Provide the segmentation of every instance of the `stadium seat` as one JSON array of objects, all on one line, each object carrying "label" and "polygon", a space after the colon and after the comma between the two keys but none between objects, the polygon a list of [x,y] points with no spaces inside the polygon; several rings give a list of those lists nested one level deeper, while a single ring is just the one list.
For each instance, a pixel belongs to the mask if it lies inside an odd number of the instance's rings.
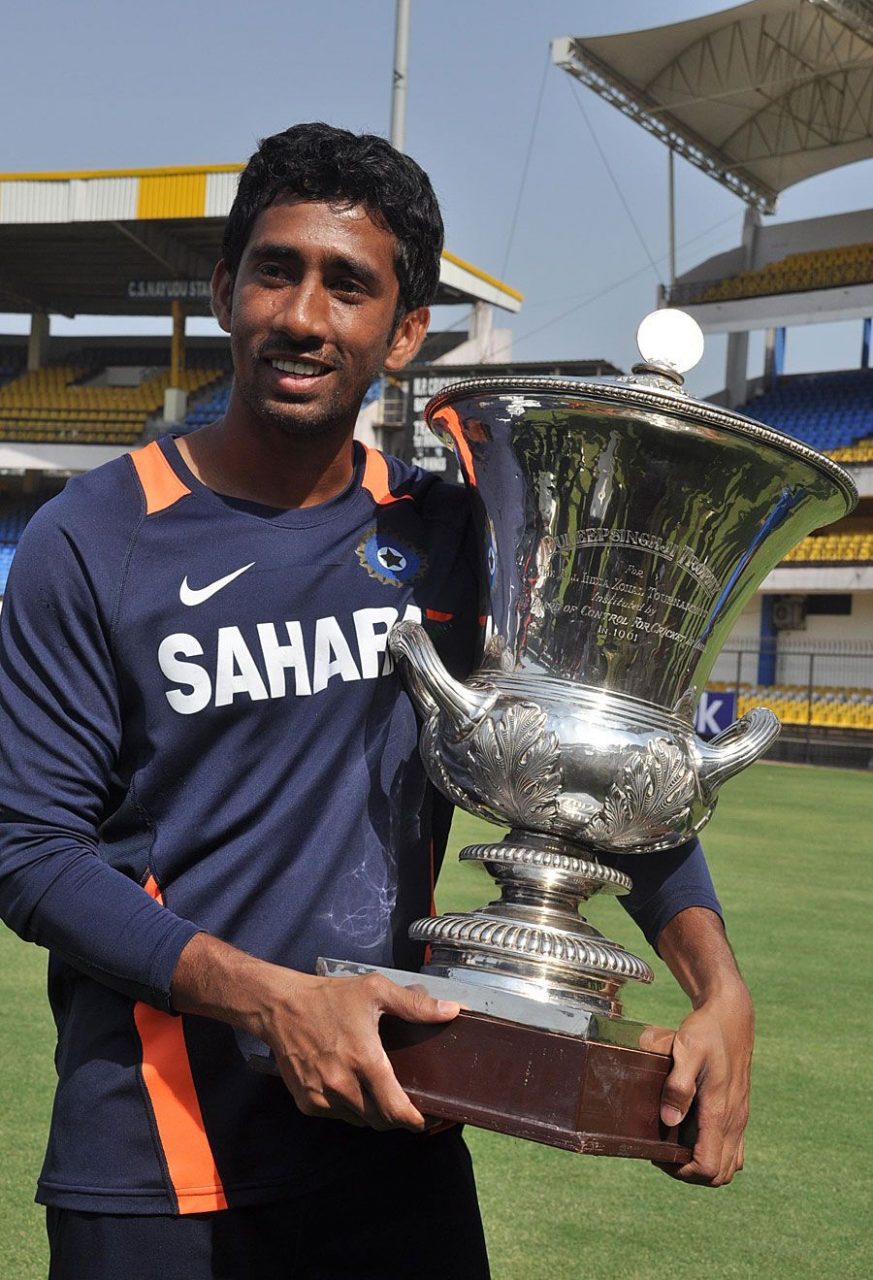
[{"label": "stadium seat", "polygon": [[[144,369],[143,380],[136,386],[90,385],[98,371],[89,352],[83,352],[81,363],[50,366],[35,372],[26,372],[0,386],[0,440],[134,444],[143,437],[148,419],[162,411],[165,391],[171,382],[169,370],[143,365],[143,352],[137,354],[135,367]],[[191,366],[182,373],[181,387],[193,396],[226,379],[226,368]],[[112,351],[113,364],[126,354]]]},{"label": "stadium seat", "polygon": [[[742,685],[738,691],[737,714],[744,715],[756,706],[768,706],[785,725],[822,727],[827,729],[838,728],[868,732],[873,731],[873,689],[845,687],[841,688],[823,687],[813,690],[811,698],[808,689],[797,686],[760,686]],[[721,682],[721,692],[735,687]]]},{"label": "stadium seat", "polygon": [[675,303],[712,302],[839,287],[873,281],[873,242],[792,254],[753,271],[744,271],[721,280],[682,284],[680,296],[670,300]]},{"label": "stadium seat", "polygon": [[[773,388],[752,400],[742,408],[742,412],[842,461],[862,461],[873,457],[873,370],[858,369],[844,372],[816,374],[780,380]],[[868,458],[844,456],[847,450],[870,454]]]}]

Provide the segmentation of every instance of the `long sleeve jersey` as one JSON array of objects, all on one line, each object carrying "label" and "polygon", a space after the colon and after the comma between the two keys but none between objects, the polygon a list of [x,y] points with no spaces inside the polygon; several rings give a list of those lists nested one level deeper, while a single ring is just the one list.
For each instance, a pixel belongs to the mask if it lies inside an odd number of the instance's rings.
[{"label": "long sleeve jersey", "polygon": [[[428,783],[418,753],[416,716],[387,654],[387,633],[398,618],[422,620],[454,674],[470,670],[479,633],[478,570],[471,552],[465,491],[357,445],[353,480],[341,495],[316,507],[280,511],[222,497],[203,486],[186,467],[174,442],[168,438],[78,478],[35,515],[18,549],[0,622],[0,907],[11,928],[50,949],[49,993],[58,1030],[58,1086],[38,1200],[102,1213],[188,1213],[265,1200],[326,1182],[337,1165],[365,1159],[369,1143],[402,1139],[301,1116],[281,1081],[247,1069],[232,1028],[203,1017],[174,1015],[170,1003],[170,979],[183,946],[202,929],[267,960],[312,973],[319,954],[416,970],[423,956],[406,934],[411,920],[429,913],[451,811]],[[668,856],[632,860],[636,884],[628,906],[651,939],[675,912],[693,904],[719,909],[698,844]]]}]

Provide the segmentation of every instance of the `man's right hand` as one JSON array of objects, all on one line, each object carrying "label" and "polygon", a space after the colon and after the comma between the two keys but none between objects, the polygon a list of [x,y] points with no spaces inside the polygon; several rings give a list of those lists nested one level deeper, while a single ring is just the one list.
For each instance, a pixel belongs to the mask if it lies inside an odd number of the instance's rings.
[{"label": "man's right hand", "polygon": [[444,1023],[457,1016],[460,1006],[452,1002],[437,1001],[417,987],[402,987],[376,973],[360,977],[320,978],[260,961],[207,934],[197,934],[183,949],[172,980],[172,1002],[176,1011],[200,1014],[240,1026],[271,1046],[281,1075],[299,1109],[306,1115],[337,1119],[382,1130],[401,1127],[422,1131],[426,1121],[398,1084],[378,1034],[383,1013],[414,1023]]}]

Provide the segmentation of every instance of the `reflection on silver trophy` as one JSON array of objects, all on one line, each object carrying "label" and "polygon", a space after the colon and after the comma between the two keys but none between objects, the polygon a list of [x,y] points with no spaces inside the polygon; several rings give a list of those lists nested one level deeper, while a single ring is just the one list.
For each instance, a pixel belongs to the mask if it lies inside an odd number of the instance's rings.
[{"label": "reflection on silver trophy", "polygon": [[736,618],[769,571],[808,533],[850,511],[858,495],[840,467],[787,436],[687,395],[677,365],[641,340],[644,361],[628,379],[610,383],[482,378],[448,387],[430,402],[426,414],[431,427],[457,456],[472,497],[481,557],[487,637],[480,666],[462,684],[447,674],[423,628],[408,621],[394,628],[389,644],[424,722],[420,748],[432,782],[458,806],[512,829],[502,842],[465,848],[460,858],[482,862],[500,885],[500,899],[470,913],[441,915],[415,922],[410,935],[431,947],[426,973],[478,988],[590,1014],[599,1035],[621,1042],[618,992],[626,980],[651,981],[650,967],[601,935],[579,915],[579,904],[596,892],[623,893],[631,881],[598,861],[599,852],[653,854],[685,842],[710,819],[721,785],[765,751],[780,729],[773,712],[758,707],[707,743],[693,732],[694,708]]}]

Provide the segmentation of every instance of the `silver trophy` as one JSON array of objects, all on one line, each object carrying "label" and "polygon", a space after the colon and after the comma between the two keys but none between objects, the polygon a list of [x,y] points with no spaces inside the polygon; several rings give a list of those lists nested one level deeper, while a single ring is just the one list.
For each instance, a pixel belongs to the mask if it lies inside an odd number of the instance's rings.
[{"label": "silver trophy", "polygon": [[[481,558],[486,635],[481,663],[463,683],[448,674],[423,627],[406,621],[393,628],[389,645],[423,721],[420,751],[433,785],[462,809],[511,828],[503,841],[464,848],[459,857],[484,864],[499,885],[500,898],[472,912],[438,915],[414,922],[410,935],[429,947],[424,986],[493,1016],[617,1045],[638,1046],[642,1024],[621,1017],[619,994],[626,981],[651,982],[650,966],[602,935],[579,914],[580,904],[597,892],[626,893],[632,881],[600,860],[600,854],[656,855],[688,840],[710,820],[721,785],[760,756],[780,731],[774,713],[758,707],[708,742],[694,732],[694,711],[711,669],[738,616],[766,575],[807,533],[849,512],[858,498],[850,477],[832,461],[781,433],[686,394],[681,373],[699,360],[703,340],[694,321],[679,312],[659,312],[643,321],[638,338],[643,360],[626,380],[581,382],[534,378],[481,378],[447,387],[425,410],[430,427],[456,455],[471,495]],[[361,969],[330,964],[329,973]]]},{"label": "silver trophy", "polygon": [[485,585],[482,613],[490,621],[481,664],[463,684],[448,675],[423,628],[407,621],[394,629],[389,643],[424,722],[420,748],[431,781],[465,810],[512,828],[503,842],[465,848],[460,858],[484,863],[501,887],[500,900],[472,913],[431,917],[414,923],[411,935],[432,948],[427,972],[495,985],[533,998],[568,1001],[617,1014],[617,991],[626,980],[651,981],[650,967],[607,940],[578,916],[578,904],[596,891],[623,892],[630,882],[598,861],[599,853],[656,854],[688,840],[710,820],[721,785],[764,753],[780,729],[774,713],[758,707],[708,743],[694,733],[694,711],[711,669],[740,612],[767,574],[810,531],[847,513],[858,499],[852,481],[840,467],[793,439],[687,395],[676,367],[694,362],[697,325],[681,312],[655,312],[641,327],[639,341],[644,360],[625,381],[599,382],[483,378],[446,388],[426,408],[429,426],[456,455],[473,498]]}]

